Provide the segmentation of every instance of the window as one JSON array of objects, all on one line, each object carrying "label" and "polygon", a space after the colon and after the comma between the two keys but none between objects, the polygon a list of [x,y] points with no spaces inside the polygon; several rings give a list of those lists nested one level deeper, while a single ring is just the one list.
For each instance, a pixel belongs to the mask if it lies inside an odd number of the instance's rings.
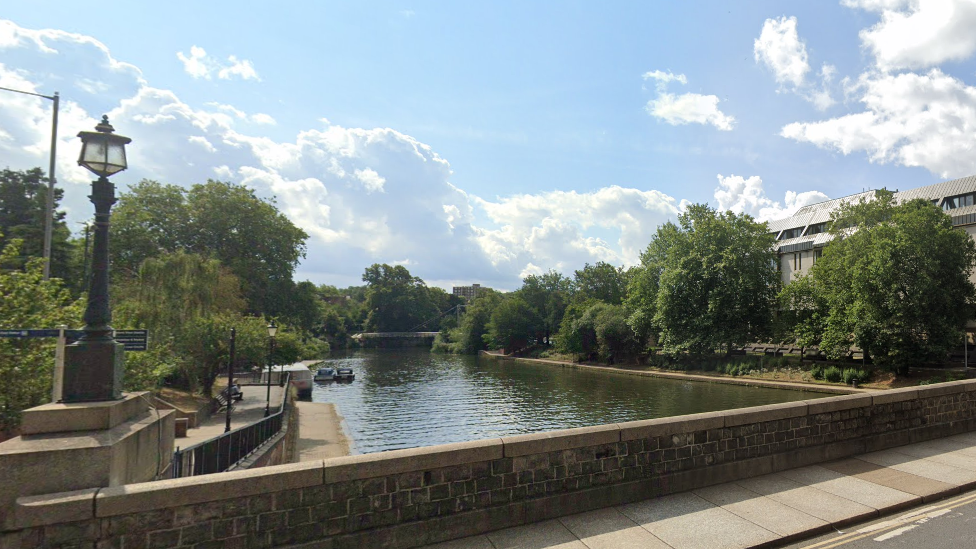
[{"label": "window", "polygon": [[823,249],[815,249],[813,255],[813,261],[815,265],[817,261],[817,260],[821,258],[823,254]]},{"label": "window", "polygon": [[805,234],[808,236],[817,234],[825,232],[827,223],[826,222],[810,225]]},{"label": "window", "polygon": [[802,269],[802,252],[798,252],[793,254],[794,263],[793,267],[794,271]]},{"label": "window", "polygon": [[976,193],[970,193],[966,194],[946,198],[943,202],[942,207],[945,210],[949,210],[974,205],[976,202]]},{"label": "window", "polygon": [[782,232],[779,240],[785,240],[795,238],[801,236],[804,227],[799,227],[797,228],[787,229]]}]

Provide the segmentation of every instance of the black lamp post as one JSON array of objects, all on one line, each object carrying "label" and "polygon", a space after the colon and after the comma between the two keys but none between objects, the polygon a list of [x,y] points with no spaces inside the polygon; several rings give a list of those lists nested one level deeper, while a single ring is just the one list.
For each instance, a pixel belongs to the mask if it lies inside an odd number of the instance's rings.
[{"label": "black lamp post", "polygon": [[125,145],[131,142],[130,138],[114,134],[114,129],[109,123],[107,116],[103,117],[95,132],[81,132],[77,135],[82,141],[82,150],[77,163],[100,177],[92,183],[92,193],[89,198],[95,207],[94,238],[92,265],[86,309],[83,318],[85,323],[83,336],[75,343],[66,347],[62,402],[77,402],[116,400],[122,397],[122,377],[124,370],[123,346],[115,341],[110,323],[112,317],[109,302],[109,231],[111,206],[116,202],[113,185],[107,178],[127,168]]},{"label": "black lamp post", "polygon": [[275,344],[275,337],[278,329],[273,319],[267,327],[269,338],[268,370],[267,385],[267,400],[265,413],[265,417],[270,416],[270,398],[271,376],[273,368],[273,356]]}]

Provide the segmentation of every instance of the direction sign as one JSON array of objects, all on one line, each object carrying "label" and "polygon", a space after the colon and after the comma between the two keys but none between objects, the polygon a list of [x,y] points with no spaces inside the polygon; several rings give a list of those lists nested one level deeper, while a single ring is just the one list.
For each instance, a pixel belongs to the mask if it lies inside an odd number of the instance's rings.
[{"label": "direction sign", "polygon": [[[139,330],[114,330],[114,337],[117,342],[123,344],[126,351],[146,351],[148,342],[148,331],[144,329]],[[22,329],[12,330],[8,329],[6,330],[0,330],[0,338],[54,338],[59,336],[59,329]],[[65,338],[70,341],[78,340],[84,333],[84,330],[64,330]]]},{"label": "direction sign", "polygon": [[115,330],[114,334],[114,338],[118,343],[122,343],[126,351],[147,351],[148,331],[144,329],[140,330]]}]

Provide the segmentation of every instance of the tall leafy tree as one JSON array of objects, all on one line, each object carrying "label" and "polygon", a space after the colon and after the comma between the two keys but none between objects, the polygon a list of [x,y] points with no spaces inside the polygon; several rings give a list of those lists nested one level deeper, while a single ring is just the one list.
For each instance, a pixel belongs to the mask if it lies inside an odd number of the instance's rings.
[{"label": "tall leafy tree", "polygon": [[540,321],[537,339],[548,344],[552,334],[558,331],[571,294],[572,284],[570,280],[554,270],[550,271],[541,275],[530,275],[523,280],[523,285],[517,292],[534,311],[535,315]]},{"label": "tall leafy tree", "polygon": [[666,224],[658,230],[645,256],[660,259],[657,295],[654,304],[653,324],[660,330],[660,342],[665,352],[672,354],[687,352],[702,354],[721,348],[729,352],[736,346],[768,337],[772,326],[772,314],[779,288],[779,281],[775,268],[774,240],[764,223],[758,223],[749,215],[730,212],[720,213],[704,204],[691,205],[680,217],[677,225]]},{"label": "tall leafy tree", "polygon": [[391,332],[418,331],[427,326],[429,322],[438,319],[442,311],[438,310],[424,281],[418,277],[413,277],[403,265],[374,264],[365,270],[362,279],[367,285],[365,296],[365,307],[368,312],[364,328],[372,332]]},{"label": "tall leafy tree", "polygon": [[511,353],[525,348],[535,337],[539,320],[531,306],[518,295],[511,295],[500,302],[494,309],[487,327],[489,337],[495,346],[504,348],[506,353]]},{"label": "tall leafy tree", "polygon": [[[15,171],[7,169],[0,171],[0,236],[0,249],[15,238],[21,240],[18,256],[6,258],[1,266],[5,268],[23,268],[29,259],[43,257],[43,247],[48,187],[48,180],[42,170],[35,168],[24,171]],[[70,241],[70,232],[64,221],[65,213],[57,210],[63,195],[63,189],[55,188],[51,259],[51,276],[63,279],[69,283],[77,281],[79,273],[74,270],[72,261],[73,247]]]},{"label": "tall leafy tree", "polygon": [[618,305],[623,302],[627,294],[628,276],[622,267],[617,267],[601,261],[594,265],[586,264],[583,269],[575,271],[572,285],[574,293],[582,299],[595,299],[613,305]]},{"label": "tall leafy tree", "polygon": [[832,216],[831,231],[835,237],[810,271],[811,285],[809,293],[817,298],[816,316],[809,320],[801,320],[801,328],[807,332],[822,328],[821,347],[829,357],[836,358],[846,353],[852,344],[866,351],[876,362],[904,374],[909,366],[944,358],[948,350],[962,341],[964,324],[973,317],[976,289],[969,278],[976,261],[976,246],[966,232],[953,229],[950,218],[928,201],[919,199],[897,205],[890,191],[880,190],[872,201],[861,201],[841,207]]},{"label": "tall leafy tree", "polygon": [[287,308],[295,302],[289,292],[295,290],[292,275],[300,259],[305,255],[307,234],[292,223],[276,207],[273,200],[265,200],[256,196],[253,190],[241,185],[211,180],[188,189],[149,181],[141,182],[122,195],[113,213],[112,234],[113,267],[122,276],[134,276],[145,259],[167,253],[182,251],[218,260],[240,279],[243,294],[251,312],[273,315],[288,315],[293,313]]}]

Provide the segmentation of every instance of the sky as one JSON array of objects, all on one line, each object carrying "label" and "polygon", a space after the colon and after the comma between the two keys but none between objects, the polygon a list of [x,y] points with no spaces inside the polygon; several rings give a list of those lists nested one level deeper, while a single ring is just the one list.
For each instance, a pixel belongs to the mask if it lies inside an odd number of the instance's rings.
[{"label": "sky", "polygon": [[[589,262],[635,266],[660,224],[674,220],[690,202],[770,220],[787,216],[804,205],[876,188],[904,190],[976,173],[976,0],[846,0],[835,2],[586,2],[500,1],[491,3],[403,1],[341,2],[140,2],[105,0],[96,5],[58,0],[0,1],[0,86],[61,97],[56,173],[70,227],[77,233],[94,212],[87,198],[91,175],[77,165],[78,131],[91,130],[104,113],[120,134],[130,137],[128,170],[112,178],[120,193],[144,178],[188,187],[214,178],[249,186],[308,233],[307,252],[294,278],[342,287],[360,284],[364,269],[374,263],[401,264],[433,286],[480,284],[503,290],[517,289],[523,277],[553,269],[569,276]],[[0,90],[0,168],[23,169],[48,166],[52,101]]]}]

